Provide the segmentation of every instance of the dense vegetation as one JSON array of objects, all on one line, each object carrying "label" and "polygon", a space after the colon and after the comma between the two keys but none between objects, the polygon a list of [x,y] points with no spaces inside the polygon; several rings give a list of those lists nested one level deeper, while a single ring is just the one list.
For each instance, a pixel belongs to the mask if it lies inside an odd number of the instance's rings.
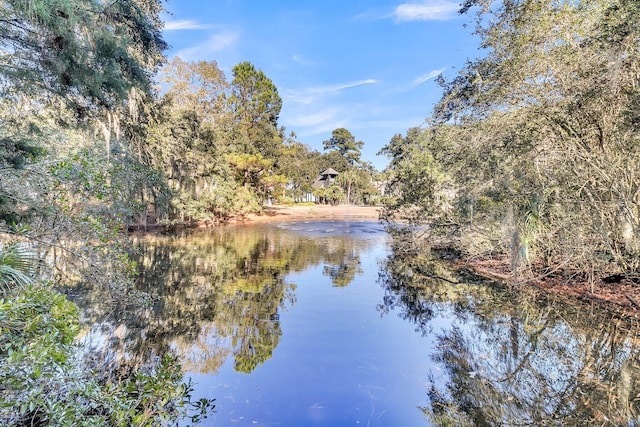
[{"label": "dense vegetation", "polygon": [[183,383],[180,366],[171,354],[159,354],[157,360],[142,367],[127,360],[82,356],[75,341],[79,328],[79,309],[53,288],[59,284],[81,281],[104,287],[116,303],[142,302],[130,292],[132,267],[115,232],[134,207],[128,201],[132,191],[148,172],[135,166],[129,151],[112,145],[119,135],[118,116],[134,116],[136,95],[151,92],[152,77],[166,47],[160,35],[160,2],[131,0],[107,3],[89,0],[52,0],[48,1],[3,1],[0,13],[0,236],[0,425],[160,425],[190,414],[195,423],[210,407],[211,401],[190,402],[191,385]]},{"label": "dense vegetation", "polygon": [[640,72],[640,3],[628,0],[544,1],[511,0],[507,1],[466,0],[461,12],[475,15],[483,56],[467,63],[453,80],[439,79],[444,92],[425,129],[410,129],[405,136],[396,135],[381,152],[390,156],[390,189],[396,197],[386,210],[387,217],[424,225],[430,243],[442,237],[469,256],[509,256],[514,274],[535,272],[550,274],[559,269],[576,272],[595,283],[597,279],[637,278],[640,259],[640,149],[638,127],[640,120],[640,94],[638,87]]},{"label": "dense vegetation", "polygon": [[[108,3],[95,0],[5,0],[0,8],[0,403],[0,423],[15,425],[67,424],[140,425],[170,422],[191,408],[189,384],[183,384],[180,369],[170,355],[159,355],[157,362],[140,366],[133,361],[81,358],[74,340],[80,324],[77,308],[54,290],[57,285],[82,283],[101,288],[115,305],[144,304],[148,296],[131,291],[136,264],[130,260],[128,239],[120,233],[125,226],[198,221],[223,221],[233,215],[260,211],[263,203],[303,201],[310,192],[326,202],[375,203],[381,201],[373,182],[380,180],[376,171],[359,157],[362,144],[345,128],[335,129],[324,143],[325,154],[310,149],[278,124],[282,101],[273,82],[249,61],[234,66],[230,81],[213,62],[188,63],[177,58],[165,63],[160,0],[122,0]],[[381,152],[390,156],[388,188],[394,197],[385,210],[386,218],[418,224],[431,242],[442,236],[468,255],[508,254],[515,272],[552,271],[561,267],[588,274],[591,280],[602,277],[637,277],[640,260],[640,152],[637,128],[640,121],[639,77],[640,5],[635,0],[537,1],[465,0],[461,11],[475,14],[483,57],[468,63],[452,81],[440,80],[444,93],[427,127],[395,136]],[[319,171],[330,168],[339,172],[338,182],[329,187],[312,188]],[[194,422],[212,403],[208,401],[195,402]]]},{"label": "dense vegetation", "polygon": [[131,242],[121,231],[131,225],[201,221],[223,221],[233,215],[261,211],[263,203],[301,200],[315,189],[311,186],[321,170],[332,168],[345,175],[332,190],[332,201],[374,202],[376,171],[359,157],[362,145],[345,129],[340,129],[324,154],[311,150],[278,124],[282,101],[273,82],[249,61],[235,65],[229,82],[214,62],[188,63],[176,58],[167,63],[160,16],[163,9],[161,0],[124,0],[113,2],[89,0],[2,1],[0,18],[0,425],[145,425],[169,423],[188,414],[195,423],[211,408],[211,400],[190,401],[191,385],[182,383],[181,367],[167,350],[146,356],[143,362],[113,354],[82,354],[75,340],[80,328],[78,307],[54,290],[69,285],[92,286],[119,310],[148,303],[150,295],[134,291],[135,262],[131,261]]},{"label": "dense vegetation", "polygon": [[[226,83],[214,64],[185,64],[177,59],[162,71],[168,88],[160,98],[154,91],[154,77],[164,60],[165,44],[161,37],[160,2],[153,0],[126,0],[106,3],[90,0],[2,1],[0,15],[0,256],[0,425],[136,425],[163,424],[190,413],[194,422],[210,407],[211,401],[190,402],[190,385],[182,383],[180,367],[170,354],[158,354],[143,365],[107,355],[82,355],[74,341],[79,329],[79,310],[54,290],[56,286],[83,283],[102,288],[115,305],[143,304],[146,296],[132,292],[132,274],[136,268],[127,255],[127,241],[118,231],[133,221],[145,221],[148,216],[165,220],[212,218],[254,208],[286,184],[286,162],[276,165],[276,159],[300,157],[303,162],[311,152],[299,143],[284,144],[277,122],[281,101],[272,82],[247,62],[236,66],[231,86]],[[309,164],[307,171],[316,175],[319,163]]]},{"label": "dense vegetation", "polygon": [[325,143],[326,153],[319,153],[298,141],[294,133],[287,136],[278,122],[282,101],[273,82],[249,62],[240,63],[233,68],[231,82],[227,81],[215,62],[187,63],[176,57],[163,68],[160,78],[165,88],[162,96],[147,103],[147,135],[132,148],[140,162],[163,177],[167,193],[162,193],[156,185],[150,187],[153,193],[139,195],[139,204],[146,210],[139,215],[143,223],[149,218],[156,221],[224,220],[232,215],[259,212],[266,202],[287,203],[304,200],[308,194],[323,195],[322,188],[316,189],[312,185],[322,171],[331,167],[342,175],[338,191],[338,201],[371,204],[380,200],[370,196],[378,193],[373,184],[377,172],[361,158],[354,136],[344,128],[336,129],[331,140],[338,139],[335,144]]}]

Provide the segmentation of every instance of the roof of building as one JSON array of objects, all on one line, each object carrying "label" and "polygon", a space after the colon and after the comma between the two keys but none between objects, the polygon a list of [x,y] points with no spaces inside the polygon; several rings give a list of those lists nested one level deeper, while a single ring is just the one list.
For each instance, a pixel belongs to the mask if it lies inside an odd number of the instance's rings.
[{"label": "roof of building", "polygon": [[338,175],[339,173],[333,169],[332,168],[328,168],[320,174],[321,176],[326,175]]}]

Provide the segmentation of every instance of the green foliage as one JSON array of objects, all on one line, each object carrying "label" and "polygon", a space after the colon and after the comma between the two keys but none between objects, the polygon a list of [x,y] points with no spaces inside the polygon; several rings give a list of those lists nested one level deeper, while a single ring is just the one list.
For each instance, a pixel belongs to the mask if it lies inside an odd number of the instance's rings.
[{"label": "green foliage", "polygon": [[[146,368],[135,368],[131,373],[113,377],[104,365],[86,365],[88,361],[80,357],[79,348],[74,342],[78,332],[78,309],[61,294],[44,284],[32,284],[33,256],[19,245],[4,247],[0,254],[0,281],[6,285],[3,289],[5,297],[0,300],[0,382],[4,385],[0,391],[0,424],[15,425],[51,424],[56,425],[160,425],[164,420],[168,423],[187,414],[190,409],[190,387],[181,384],[182,376],[176,360],[167,357],[160,364]],[[210,410],[210,402],[199,402],[194,418],[202,418],[201,410]],[[111,260],[118,266],[127,259]]]},{"label": "green foliage", "polygon": [[159,2],[130,0],[104,3],[91,0],[47,0],[27,1],[12,0],[4,1],[0,13],[0,20],[4,24],[0,33],[0,73],[4,78],[3,90],[13,95],[18,93],[33,94],[43,89],[60,95],[79,108],[87,108],[83,100],[106,106],[113,106],[126,95],[128,88],[132,86],[149,87],[150,74],[148,70],[162,58],[161,53],[167,46],[161,37],[159,15],[162,10]]},{"label": "green foliage", "polygon": [[286,143],[283,155],[278,162],[278,171],[288,178],[287,187],[287,194],[295,201],[304,200],[306,195],[313,192],[312,184],[317,177],[320,170],[328,169],[328,162],[324,162],[324,156],[295,139],[295,134],[292,134],[290,138]]},{"label": "green foliage", "polygon": [[[344,198],[347,203],[355,203],[362,204],[367,202],[371,203],[371,196],[379,191],[374,187],[373,182],[376,171],[371,165],[361,160],[361,149],[364,144],[362,141],[356,141],[354,136],[345,128],[339,128],[332,131],[331,139],[323,141],[324,149],[330,151],[323,156],[322,161],[323,170],[331,168],[339,172],[337,179],[345,194]],[[338,197],[342,199],[343,195]],[[326,198],[323,194],[322,198]]]},{"label": "green foliage", "polygon": [[33,275],[35,271],[36,263],[32,253],[14,242],[4,246],[0,251],[0,294],[9,292],[10,290],[30,284],[33,280]]},{"label": "green foliage", "polygon": [[57,394],[61,387],[66,387],[64,376],[58,375],[63,366],[70,365],[71,351],[71,344],[78,330],[77,315],[77,308],[66,300],[63,296],[43,287],[30,286],[14,297],[0,300],[0,327],[2,339],[0,344],[0,377],[2,381],[2,403],[0,407],[0,418],[3,422],[20,423],[21,419],[47,420],[46,408],[60,404]]},{"label": "green foliage", "polygon": [[228,215],[235,185],[230,165],[224,159],[224,155],[233,150],[233,143],[228,139],[232,133],[232,122],[226,99],[228,84],[215,62],[188,63],[176,58],[163,68],[160,78],[167,86],[166,93],[150,107],[150,125],[144,141],[140,142],[140,149],[146,153],[147,163],[160,172],[166,179],[170,209],[166,211],[164,221],[214,220]]},{"label": "green foliage", "polygon": [[[627,24],[639,18],[637,2],[591,0],[583,2],[478,1],[466,1],[462,10],[477,12],[477,32],[486,55],[469,63],[450,81],[440,80],[444,93],[433,114],[433,119],[419,140],[394,140],[385,150],[391,157],[392,185],[397,204],[390,209],[397,211],[426,208],[437,199],[439,169],[450,177],[455,210],[415,216],[419,220],[433,224],[454,223],[461,242],[469,248],[463,237],[472,235],[485,242],[478,247],[512,254],[514,270],[533,265],[549,268],[559,264],[598,276],[620,273],[636,275],[640,264],[639,248],[640,216],[637,194],[640,177],[637,125],[639,116],[637,82],[640,59],[637,54],[638,29]],[[415,175],[420,169],[430,174]]]},{"label": "green foliage", "polygon": [[152,165],[163,172],[174,194],[171,204],[173,208],[171,220],[224,220],[232,215],[260,211],[260,204],[268,200],[277,200],[285,195],[285,186],[297,171],[292,163],[300,160],[306,162],[304,150],[286,150],[277,122],[282,103],[274,83],[247,61],[233,68],[233,80],[228,84],[214,62],[189,63],[176,58],[163,69],[162,80],[168,84],[165,95],[155,104],[152,114],[153,119],[146,148]]},{"label": "green foliage", "polygon": [[341,201],[345,199],[345,194],[341,186],[337,183],[333,183],[328,187],[321,187],[313,189],[313,194],[318,198],[320,203],[325,204],[337,205]]},{"label": "green foliage", "polygon": [[144,303],[144,298],[131,287],[135,263],[127,256],[127,241],[119,232],[126,223],[147,214],[148,207],[166,199],[167,190],[140,142],[145,138],[150,111],[137,103],[150,97],[151,78],[166,46],[160,35],[162,6],[157,0],[127,0],[108,2],[88,0],[4,1],[0,13],[0,93],[0,233],[3,243],[0,254],[0,425],[168,425],[189,414],[196,423],[212,405],[207,399],[190,406],[190,386],[182,383],[181,367],[170,355],[146,366],[111,372],[105,360],[93,362],[82,356],[76,342],[79,318],[78,308],[40,278],[51,279],[52,284],[88,282],[104,291],[109,301]]},{"label": "green foliage", "polygon": [[[176,58],[163,68],[161,79],[166,85],[166,92],[151,108],[146,144],[138,149],[146,152],[149,164],[163,173],[172,192],[168,221],[214,221],[223,220],[236,213],[241,214],[260,210],[260,203],[277,202],[287,197],[297,200],[305,198],[312,190],[312,185],[320,170],[335,167],[339,171],[346,171],[359,162],[361,142],[339,142],[335,150],[323,155],[296,141],[293,133],[285,142],[284,129],[278,129],[278,119],[282,105],[277,89],[271,80],[261,71],[248,62],[241,63],[232,68],[233,78],[228,84],[215,62],[188,63]],[[361,201],[375,193],[364,178],[352,181],[345,187],[354,201]]]},{"label": "green foliage", "polygon": [[356,141],[354,136],[345,128],[339,128],[332,131],[331,139],[323,141],[324,150],[334,150],[338,152],[342,158],[346,160],[349,165],[352,165],[360,163],[361,150],[364,144],[362,141]]},{"label": "green foliage", "polygon": [[273,166],[273,160],[264,158],[261,154],[254,154],[242,153],[240,154],[231,154],[226,156],[226,160],[236,169],[237,175],[237,180],[244,186],[251,186],[255,188],[259,187],[261,178]]},{"label": "green foliage", "polygon": [[434,158],[434,152],[442,152],[443,146],[440,142],[437,133],[424,132],[416,128],[408,130],[405,138],[400,135],[394,136],[388,144],[379,153],[388,155],[392,157],[388,170],[390,174],[386,190],[390,194],[394,196],[393,200],[384,208],[383,217],[389,220],[394,218],[414,224],[429,222],[447,221],[451,208],[451,201],[455,192],[451,185],[451,179],[448,174],[444,173],[442,164]]},{"label": "green foliage", "polygon": [[259,212],[261,209],[261,205],[260,201],[257,197],[253,191],[246,187],[240,187],[236,192],[233,200],[232,209],[232,213],[245,214]]},{"label": "green foliage", "polygon": [[243,152],[250,154],[256,153],[270,159],[276,160],[282,149],[282,137],[278,129],[277,123],[282,106],[282,101],[274,84],[262,71],[257,69],[250,62],[243,62],[232,68],[233,78],[231,85],[231,94],[229,98],[229,104],[242,140]]},{"label": "green foliage", "polygon": [[[3,3],[0,19],[4,24],[0,33],[0,66],[2,101],[0,113],[1,132],[0,167],[12,169],[23,168],[38,160],[47,162],[75,154],[73,144],[87,139],[95,143],[97,134],[104,135],[106,148],[106,165],[110,163],[112,151],[124,148],[121,126],[125,116],[137,117],[136,93],[151,91],[151,79],[157,65],[164,60],[162,52],[166,45],[161,36],[159,15],[163,10],[160,2],[153,0],[129,0],[107,3],[90,0],[39,0],[30,2],[8,1]],[[38,193],[17,190],[1,182],[0,187],[0,218],[9,223],[27,221],[42,214]],[[131,199],[130,191],[121,201],[119,208],[128,203],[125,199]],[[15,171],[8,171],[13,180]],[[9,201],[17,202],[12,209]],[[140,201],[137,194],[133,202]],[[123,217],[131,213],[122,211]],[[133,181],[131,188],[140,182]]]},{"label": "green foliage", "polygon": [[353,203],[356,199],[355,195],[361,196],[364,190],[369,188],[371,176],[365,171],[353,168],[351,168],[338,175],[336,182],[341,185],[345,193],[345,199],[347,203]]},{"label": "green foliage", "polygon": [[185,416],[189,416],[195,422],[200,421],[212,407],[212,401],[191,402],[190,395],[192,389],[190,384],[183,384],[180,365],[168,354],[156,364],[147,368],[134,370],[130,375],[118,378],[93,374],[77,357],[79,348],[73,343],[78,331],[78,308],[62,295],[43,284],[34,284],[0,301],[0,378],[3,386],[0,392],[0,423],[6,425],[168,425]]},{"label": "green foliage", "polygon": [[34,160],[38,157],[43,154],[42,148],[32,145],[30,141],[16,138],[4,137],[0,141],[0,168],[9,167],[18,169],[23,167],[27,163]]},{"label": "green foliage", "polygon": [[[107,402],[105,406],[109,413],[108,423],[114,425],[171,425],[187,415],[193,423],[198,423],[207,416],[207,412],[213,410],[213,401],[204,398],[197,402],[191,402],[190,397],[192,390],[191,383],[181,383],[183,377],[180,366],[175,358],[166,354],[158,363],[149,370],[139,369],[131,376],[121,381],[106,384],[104,392]],[[193,408],[196,413],[189,413]]]}]

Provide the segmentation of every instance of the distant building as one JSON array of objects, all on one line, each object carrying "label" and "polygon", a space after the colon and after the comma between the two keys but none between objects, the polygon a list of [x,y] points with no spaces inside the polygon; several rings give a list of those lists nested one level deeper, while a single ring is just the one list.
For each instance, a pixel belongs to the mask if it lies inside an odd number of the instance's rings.
[{"label": "distant building", "polygon": [[338,172],[331,168],[330,168],[320,173],[319,177],[312,183],[312,188],[318,188],[323,187],[328,188],[331,184],[335,182],[338,175]]}]

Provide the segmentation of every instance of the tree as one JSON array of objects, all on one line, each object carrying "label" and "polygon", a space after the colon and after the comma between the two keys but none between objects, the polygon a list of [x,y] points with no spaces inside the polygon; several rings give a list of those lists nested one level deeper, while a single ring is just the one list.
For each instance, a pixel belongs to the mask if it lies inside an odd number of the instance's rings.
[{"label": "tree", "polygon": [[321,154],[295,139],[295,135],[293,133],[285,144],[285,148],[282,156],[278,163],[280,173],[288,177],[291,197],[296,201],[303,199],[305,195],[312,192],[312,184],[317,177],[320,170],[328,169],[329,165],[324,166],[321,161]]},{"label": "tree", "polygon": [[[118,425],[171,423],[187,413],[189,388],[183,384],[180,366],[168,355],[163,360],[114,374],[105,359],[95,364],[81,358],[74,342],[80,321],[77,307],[53,287],[81,281],[105,289],[109,297],[122,303],[141,302],[132,286],[132,265],[125,251],[125,242],[118,233],[128,215],[117,202],[130,188],[122,177],[133,178],[137,173],[122,166],[131,158],[124,144],[96,155],[97,133],[118,133],[120,113],[128,111],[132,117],[137,114],[136,91],[147,93],[151,91],[151,80],[166,45],[161,37],[161,2],[154,0],[122,0],[111,2],[88,0],[49,0],[3,1],[0,10],[0,217],[0,331],[0,381],[2,385],[1,425],[83,424]],[[21,258],[22,249],[41,257],[37,271],[29,270]],[[107,117],[109,127],[90,129],[99,117]],[[110,154],[118,154],[118,163],[109,161]]]},{"label": "tree", "polygon": [[166,101],[171,103],[176,109],[193,112],[201,121],[208,124],[212,127],[217,126],[222,127],[226,124],[224,119],[227,114],[226,94],[230,85],[226,82],[224,73],[219,69],[215,61],[184,62],[180,57],[175,57],[161,69],[160,81],[168,85],[164,97]]},{"label": "tree", "polygon": [[435,131],[425,132],[418,128],[410,128],[404,137],[398,134],[393,137],[387,145],[383,147],[379,153],[391,156],[391,160],[387,170],[389,177],[386,190],[388,194],[392,194],[393,200],[385,206],[383,216],[388,219],[397,218],[413,224],[428,223],[433,226],[443,219],[447,220],[448,202],[448,191],[451,187],[450,178],[443,170],[442,164],[436,160],[434,152],[442,152],[444,147]]},{"label": "tree", "polygon": [[355,188],[361,188],[365,186],[367,182],[367,178],[363,171],[352,168],[338,175],[337,182],[345,187],[346,193],[346,203],[348,204],[352,203],[352,190]]},{"label": "tree", "polygon": [[228,143],[230,138],[232,119],[228,109],[226,96],[229,86],[215,62],[202,61],[191,63],[175,58],[163,68],[160,78],[167,85],[165,93],[151,108],[149,124],[143,147],[149,162],[155,168],[162,171],[174,193],[172,214],[184,219],[210,220],[218,216],[229,216],[235,190],[231,168],[223,157],[232,150]]},{"label": "tree", "polygon": [[[30,229],[26,241],[36,241],[46,249],[47,245],[59,246],[59,232],[67,241],[77,237],[81,240],[104,239],[125,215],[120,206],[111,205],[112,211],[106,215],[104,207],[122,197],[121,186],[107,172],[116,172],[115,166],[96,161],[95,151],[83,143],[95,144],[96,129],[87,130],[94,124],[91,119],[128,107],[135,111],[130,95],[136,88],[142,91],[150,90],[152,75],[166,45],[161,37],[159,14],[163,9],[157,1],[126,0],[112,3],[95,2],[86,0],[42,0],[30,2],[4,1],[0,14],[0,74],[2,98],[0,105],[0,137],[4,143],[0,189],[0,218],[7,222],[0,224],[0,232],[12,235]],[[89,244],[82,250],[72,252],[92,258],[91,248]],[[38,156],[50,155],[46,163],[37,163]],[[101,263],[89,262],[93,267]]]},{"label": "tree", "polygon": [[[640,12],[637,2],[592,0],[583,2],[468,0],[463,5],[463,12],[477,12],[477,32],[486,56],[469,62],[450,82],[440,78],[444,93],[434,112],[430,128],[426,130],[429,153],[455,181],[457,216],[462,232],[469,236],[467,225],[476,224],[475,230],[483,230],[483,250],[499,250],[511,254],[514,268],[528,267],[537,262],[550,267],[557,263],[591,273],[591,277],[619,272],[634,274],[639,266],[640,201],[637,196],[640,180],[639,143],[635,128],[640,116],[637,91],[637,74],[640,69],[640,58],[637,54],[638,28],[628,24],[638,20]],[[411,174],[403,179],[407,194],[418,191]],[[404,151],[394,149],[394,155],[405,156]]]},{"label": "tree", "polygon": [[[530,171],[516,178],[521,194],[529,192],[529,201],[516,206],[519,215],[516,219],[517,246],[524,249],[522,238],[529,234],[531,218],[553,226],[556,232],[536,242],[545,246],[544,251],[573,259],[574,265],[582,269],[610,274],[612,268],[633,271],[638,267],[638,233],[640,229],[639,205],[635,193],[640,182],[640,164],[635,161],[638,153],[637,135],[633,130],[638,119],[636,77],[640,64],[637,49],[638,29],[627,24],[639,18],[640,10],[636,2],[622,1],[608,2],[595,0],[578,4],[548,1],[537,3],[521,2],[505,3],[480,13],[493,14],[494,18],[480,29],[485,45],[491,49],[491,54],[472,65],[481,78],[474,81],[475,94],[462,97],[469,106],[465,112],[502,117],[502,127],[513,131],[505,147],[516,155],[522,171]],[[588,256],[569,254],[583,254],[584,247],[589,247]],[[473,2],[485,8],[487,2]],[[598,258],[597,253],[608,254]],[[607,259],[615,260],[613,266]]]},{"label": "tree", "polygon": [[78,308],[63,295],[44,284],[30,284],[2,301],[0,308],[0,326],[3,330],[0,354],[0,376],[3,385],[2,402],[0,409],[0,424],[5,425],[75,425],[82,424],[105,425],[170,424],[187,417],[197,422],[211,406],[211,400],[201,401],[199,407],[204,413],[189,414],[190,408],[197,405],[191,401],[191,390],[180,383],[182,378],[181,367],[168,353],[159,362],[138,370],[128,378],[106,370],[101,371],[76,358],[78,347],[74,342],[80,328]]},{"label": "tree", "polygon": [[54,93],[64,98],[77,108],[78,112],[93,105],[113,107],[126,97],[128,89],[133,86],[139,86],[146,90],[150,88],[150,79],[156,65],[163,60],[163,51],[167,46],[161,36],[161,22],[158,15],[164,10],[160,2],[155,0],[126,0],[114,2],[98,2],[90,0],[38,0],[28,2],[12,0],[4,2],[0,14],[2,25],[0,36],[0,73],[3,77],[2,92],[6,95]]},{"label": "tree", "polygon": [[330,151],[322,153],[320,160],[319,167],[318,171],[323,171],[327,169],[331,168],[335,170],[340,173],[345,171],[351,168],[352,166],[347,159],[343,156],[336,150],[330,150]]},{"label": "tree", "polygon": [[317,196],[321,204],[326,204],[337,205],[340,201],[345,195],[343,190],[338,183],[333,183],[328,187],[318,187],[313,190],[313,194]]},{"label": "tree", "polygon": [[360,150],[364,144],[362,141],[356,141],[354,136],[345,128],[339,128],[332,131],[331,139],[323,141],[324,150],[335,150],[352,166],[359,163],[361,154]]},{"label": "tree", "polygon": [[282,146],[282,137],[278,128],[278,119],[282,105],[282,101],[274,84],[262,71],[257,69],[249,62],[242,62],[234,67],[232,71],[233,77],[229,102],[241,139],[241,150],[249,154],[260,154],[267,158],[275,158],[280,154]]},{"label": "tree", "polygon": [[243,154],[233,154],[226,157],[227,161],[236,168],[238,181],[245,187],[258,187],[262,176],[268,172],[272,165],[272,161],[264,158],[259,154],[255,155]]},{"label": "tree", "polygon": [[[129,0],[114,2],[97,2],[89,0],[38,0],[29,2],[19,1],[5,1],[0,11],[0,69],[2,98],[8,105],[2,116],[0,167],[20,168],[46,152],[38,141],[46,140],[45,133],[50,133],[51,129],[41,129],[44,121],[32,119],[41,110],[51,106],[53,111],[65,111],[65,107],[71,107],[72,115],[58,115],[57,121],[73,127],[80,120],[100,113],[107,109],[115,109],[127,100],[130,88],[137,87],[145,91],[150,89],[152,75],[157,64],[163,60],[162,51],[167,47],[161,36],[159,15],[163,8],[158,0]],[[12,195],[0,182],[0,218],[16,221],[15,212],[29,210],[13,206],[17,201],[19,206],[24,199],[21,195]]]}]

